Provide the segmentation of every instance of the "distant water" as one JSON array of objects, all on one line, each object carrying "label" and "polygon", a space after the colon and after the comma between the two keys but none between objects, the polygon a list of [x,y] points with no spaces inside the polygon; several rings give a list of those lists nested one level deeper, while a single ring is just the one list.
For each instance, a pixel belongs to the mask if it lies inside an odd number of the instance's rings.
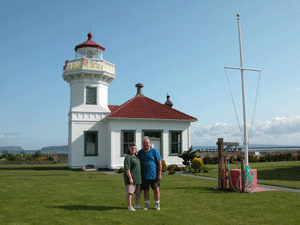
[{"label": "distant water", "polygon": [[[249,148],[249,152],[262,151],[298,151],[300,150],[300,146],[299,145],[293,146],[289,145],[283,146],[285,145],[249,145],[248,150]],[[217,150],[218,148],[217,144],[216,146],[193,146],[193,150],[196,150],[201,149],[199,150],[206,149],[211,149]],[[241,148],[243,152],[244,150],[244,145],[240,146],[237,146],[237,148]],[[236,147],[234,146],[233,146],[232,149]]]}]

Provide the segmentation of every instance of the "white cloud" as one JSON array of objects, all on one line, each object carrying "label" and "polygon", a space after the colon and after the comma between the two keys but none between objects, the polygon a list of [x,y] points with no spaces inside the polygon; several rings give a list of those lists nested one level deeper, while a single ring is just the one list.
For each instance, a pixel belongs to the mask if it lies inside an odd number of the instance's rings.
[{"label": "white cloud", "polygon": [[16,131],[12,131],[8,133],[0,133],[0,139],[6,139],[4,140],[10,139],[14,139],[18,136],[17,135]]},{"label": "white cloud", "polygon": [[[277,117],[271,121],[262,121],[256,122],[250,132],[248,129],[249,141],[250,144],[271,144],[294,145],[300,145],[300,116],[293,116],[291,117]],[[193,145],[215,145],[218,138],[223,138],[228,141],[240,142],[242,145],[243,135],[243,131],[241,132],[239,126],[235,125],[223,123],[216,123],[215,125],[205,126],[198,123],[192,125],[192,139]],[[241,129],[243,129],[243,125],[241,125]]]}]

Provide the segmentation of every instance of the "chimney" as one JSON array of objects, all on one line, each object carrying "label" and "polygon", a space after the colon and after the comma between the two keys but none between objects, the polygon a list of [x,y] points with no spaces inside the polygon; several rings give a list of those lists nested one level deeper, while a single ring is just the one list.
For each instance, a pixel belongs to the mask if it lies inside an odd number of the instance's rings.
[{"label": "chimney", "polygon": [[136,96],[143,96],[142,89],[144,86],[143,84],[139,82],[140,83],[138,83],[134,86],[137,87],[137,92]]},{"label": "chimney", "polygon": [[166,105],[171,108],[172,108],[173,104],[170,100],[170,97],[167,93],[167,101],[165,102],[165,106]]}]

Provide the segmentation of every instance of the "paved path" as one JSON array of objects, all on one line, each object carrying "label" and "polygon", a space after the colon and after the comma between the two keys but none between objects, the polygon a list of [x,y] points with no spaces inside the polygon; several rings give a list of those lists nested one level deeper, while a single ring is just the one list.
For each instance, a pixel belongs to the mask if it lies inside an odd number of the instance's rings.
[{"label": "paved path", "polygon": [[[300,190],[299,189],[295,189],[291,188],[282,187],[267,185],[257,184],[258,188],[265,189],[272,191],[282,191],[293,192],[300,193]],[[193,177],[202,179],[213,180],[219,180],[216,178],[207,177],[203,176],[198,176],[189,174],[179,173],[175,173],[179,175]]]}]

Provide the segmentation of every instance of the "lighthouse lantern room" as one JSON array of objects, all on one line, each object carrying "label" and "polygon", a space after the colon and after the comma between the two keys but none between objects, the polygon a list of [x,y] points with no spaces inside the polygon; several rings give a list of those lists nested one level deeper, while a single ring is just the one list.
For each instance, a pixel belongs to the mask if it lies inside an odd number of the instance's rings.
[{"label": "lighthouse lantern room", "polygon": [[80,44],[75,47],[76,57],[76,59],[84,57],[87,58],[94,58],[98,59],[103,60],[103,57],[105,48],[99,45],[92,40],[92,36],[94,36],[90,33],[88,33],[88,39],[87,41]]}]

